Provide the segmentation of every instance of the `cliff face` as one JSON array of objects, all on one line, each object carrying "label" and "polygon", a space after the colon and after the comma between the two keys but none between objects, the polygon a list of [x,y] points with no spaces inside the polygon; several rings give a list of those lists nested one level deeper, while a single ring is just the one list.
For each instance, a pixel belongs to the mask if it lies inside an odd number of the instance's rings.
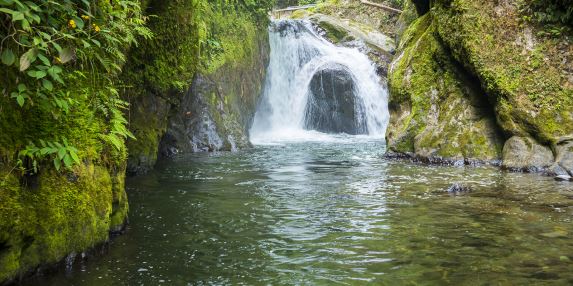
[{"label": "cliff face", "polygon": [[[188,10],[174,2],[165,4],[156,1],[149,4],[151,11],[161,16],[149,26],[157,36],[152,40],[146,42],[130,55],[134,60],[130,65],[126,76],[129,86],[124,93],[132,107],[129,114],[130,128],[139,140],[128,141],[129,156],[127,173],[136,174],[145,173],[154,166],[158,156],[170,156],[178,153],[237,149],[249,146],[247,130],[255,111],[257,101],[262,89],[268,62],[269,50],[266,14],[260,15],[238,4],[238,9],[225,10],[223,4],[209,4],[205,1],[198,4],[190,3],[197,11],[188,16]],[[175,25],[168,19],[177,19]]]},{"label": "cliff face", "polygon": [[[11,10],[22,6],[6,0],[1,6],[0,21],[14,25],[16,43],[4,41],[2,46],[0,106],[0,284],[8,282],[81,253],[108,240],[110,232],[121,230],[127,218],[128,204],[124,186],[126,169],[134,173],[145,171],[154,165],[160,149],[171,155],[175,149],[182,152],[210,149],[228,149],[247,145],[246,128],[253,113],[264,76],[268,53],[267,24],[266,13],[270,3],[229,4],[225,1],[159,1],[141,1],[153,15],[148,26],[155,34],[153,39],[144,24],[147,19],[137,4],[124,5],[121,1],[101,1],[96,4],[72,2],[40,10],[31,2],[24,3],[47,17],[57,16],[48,24],[42,22],[36,26],[38,17],[28,21],[12,21]],[[38,38],[32,42],[26,33],[43,31],[46,25],[55,25],[53,31],[74,37],[55,35],[51,38],[63,39],[60,44]],[[137,139],[124,144],[125,139],[131,135],[125,126],[128,120]],[[210,124],[213,128],[203,135],[199,130]],[[33,49],[24,50],[18,43],[28,43]],[[5,37],[9,31],[1,27],[0,34]],[[219,139],[210,141],[211,134]]]},{"label": "cliff face", "polygon": [[[516,170],[545,171],[554,174],[572,174],[571,159],[573,128],[573,79],[571,71],[572,54],[570,39],[566,33],[552,36],[543,36],[543,26],[526,21],[517,1],[432,1],[431,9],[409,26],[402,39],[390,72],[390,97],[391,123],[386,134],[390,151],[425,159],[443,159],[456,161],[473,159],[490,161],[501,160],[504,167]],[[424,13],[423,5],[414,1],[419,12]]]},{"label": "cliff face", "polygon": [[[121,230],[127,218],[128,204],[124,186],[126,158],[125,137],[130,135],[125,128],[125,121],[122,112],[126,105],[118,96],[118,70],[124,64],[123,53],[138,37],[148,35],[139,5],[124,5],[123,1],[90,3],[69,1],[60,5],[37,5],[32,2],[3,1],[0,13],[0,35],[4,40],[1,47],[0,89],[0,284],[14,280],[45,266],[50,266],[68,257],[72,258],[76,255],[108,240],[110,232]],[[18,9],[27,11],[17,14]]]}]

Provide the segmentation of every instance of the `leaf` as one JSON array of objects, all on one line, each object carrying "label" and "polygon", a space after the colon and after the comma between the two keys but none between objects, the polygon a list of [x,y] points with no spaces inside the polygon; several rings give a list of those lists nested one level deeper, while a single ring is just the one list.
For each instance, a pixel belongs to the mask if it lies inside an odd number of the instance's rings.
[{"label": "leaf", "polygon": [[40,150],[41,155],[45,155],[50,153],[51,149],[50,147],[45,147]]},{"label": "leaf", "polygon": [[43,65],[49,66],[47,67],[51,66],[51,64],[49,60],[46,56],[43,55],[45,54],[40,53],[39,55],[38,53],[38,57],[42,62],[43,63],[45,64]]},{"label": "leaf", "polygon": [[60,159],[56,158],[54,158],[53,162],[56,169],[57,170],[59,171],[61,167],[61,163]]},{"label": "leaf", "polygon": [[15,21],[24,20],[25,18],[24,14],[18,11],[13,11],[12,16],[12,21]]},{"label": "leaf", "polygon": [[32,48],[22,55],[20,59],[20,71],[24,71],[30,67],[31,63],[32,63],[36,60],[38,52],[36,48]]},{"label": "leaf", "polygon": [[21,108],[22,106],[23,108],[24,102],[25,104],[25,99],[23,95],[19,94],[16,98],[17,102]]},{"label": "leaf", "polygon": [[84,21],[80,18],[78,17],[74,17],[74,20],[78,29],[83,29],[84,25]]},{"label": "leaf", "polygon": [[21,21],[22,29],[26,31],[31,31],[31,29],[29,21],[26,19],[22,19]]},{"label": "leaf", "polygon": [[63,158],[66,154],[66,149],[64,148],[60,148],[58,151],[58,157],[60,160],[63,159]]},{"label": "leaf", "polygon": [[[10,9],[4,8],[0,8],[0,12],[4,12],[5,13],[10,14],[12,15],[15,11]],[[3,4],[6,5],[10,5],[8,4]],[[1,5],[1,1],[0,3]]]},{"label": "leaf", "polygon": [[68,169],[71,168],[73,162],[72,161],[71,157],[67,154],[66,154],[63,159],[64,164]]},{"label": "leaf", "polygon": [[17,87],[17,88],[20,93],[26,91],[27,89],[26,85],[24,84],[19,84]]},{"label": "leaf", "polygon": [[77,163],[75,164],[80,164],[80,160],[76,152],[71,150],[70,149],[69,153],[71,157],[74,161],[75,162]]},{"label": "leaf", "polygon": [[12,65],[15,61],[15,56],[12,50],[8,48],[6,48],[2,54],[1,59],[2,63],[8,66]]},{"label": "leaf", "polygon": [[48,90],[51,91],[53,90],[53,86],[52,82],[46,79],[43,79],[42,82],[43,87]]},{"label": "leaf", "polygon": [[61,50],[59,54],[60,54],[60,59],[62,63],[66,63],[73,59],[75,52],[72,48],[65,48]]},{"label": "leaf", "polygon": [[44,71],[34,70],[27,72],[28,75],[35,78],[40,79],[46,76],[48,74]]}]

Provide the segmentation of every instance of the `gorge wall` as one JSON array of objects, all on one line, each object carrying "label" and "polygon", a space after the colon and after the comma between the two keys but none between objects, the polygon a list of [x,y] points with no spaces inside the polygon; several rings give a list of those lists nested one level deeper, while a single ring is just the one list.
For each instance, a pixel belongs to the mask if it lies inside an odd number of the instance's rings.
[{"label": "gorge wall", "polygon": [[413,1],[420,17],[407,24],[389,73],[391,121],[387,133],[388,146],[391,154],[399,154],[431,162],[466,163],[485,161],[500,164],[507,169],[525,171],[541,171],[556,175],[573,175],[573,91],[571,30],[565,27],[562,32],[549,35],[545,31],[551,26],[534,22],[522,5],[528,5],[518,1],[492,1],[438,0],[434,1]]},{"label": "gorge wall", "polygon": [[[142,1],[141,8],[137,2],[112,1],[86,7],[71,2],[61,6],[62,11],[42,10],[29,2],[25,8],[59,18],[49,23],[62,33],[75,33],[74,37],[51,44],[34,38],[32,50],[25,50],[7,40],[2,44],[2,88],[0,98],[0,284],[11,282],[55,265],[64,260],[71,261],[89,249],[108,241],[111,232],[120,231],[127,220],[128,204],[124,186],[125,173],[142,173],[153,166],[160,151],[166,155],[181,152],[238,148],[247,145],[246,127],[251,119],[263,81],[268,57],[267,12],[270,7],[270,0],[246,4],[239,1]],[[22,42],[30,31],[41,33],[43,23],[28,28],[20,21],[12,21],[12,9],[19,9],[12,1],[1,2],[0,20],[13,25],[24,34],[14,36]],[[9,31],[1,31],[4,38]],[[135,137],[127,129],[128,124]]]},{"label": "gorge wall", "polygon": [[[128,141],[128,174],[141,174],[151,169],[159,157],[189,152],[228,150],[249,146],[247,129],[252,118],[263,86],[269,54],[266,9],[271,5],[263,1],[255,6],[236,4],[237,9],[226,6],[222,2],[197,4],[190,3],[184,4],[174,2],[166,5],[161,0],[149,3],[150,13],[160,16],[150,22],[150,27],[157,36],[146,42],[131,54],[132,60],[125,72],[127,81],[124,97],[132,104],[129,113],[130,128],[138,139]],[[178,21],[174,26],[172,20]]]}]

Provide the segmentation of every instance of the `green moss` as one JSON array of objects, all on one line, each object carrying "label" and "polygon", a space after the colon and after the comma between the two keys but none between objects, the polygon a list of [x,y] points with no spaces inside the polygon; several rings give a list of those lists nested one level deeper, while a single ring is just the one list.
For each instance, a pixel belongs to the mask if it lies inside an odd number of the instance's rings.
[{"label": "green moss", "polygon": [[[533,137],[539,142],[549,146],[556,144],[561,137],[573,133],[573,119],[570,115],[573,111],[573,87],[563,75],[563,62],[570,62],[573,57],[572,52],[558,47],[572,44],[565,35],[555,38],[540,37],[538,32],[543,28],[520,21],[520,12],[512,5],[496,5],[490,1],[478,1],[462,0],[453,2],[441,0],[434,3],[434,8],[431,12],[436,19],[437,34],[453,55],[464,67],[478,78],[490,99],[495,105],[498,121],[505,133],[512,135]],[[495,13],[485,13],[494,10],[499,11]]]},{"label": "green moss", "polygon": [[413,152],[424,157],[437,156],[454,159],[480,159],[488,160],[499,159],[502,141],[498,136],[489,105],[485,103],[485,96],[478,87],[472,87],[471,81],[450,57],[435,35],[435,25],[431,14],[426,14],[413,22],[403,35],[397,56],[390,69],[389,78],[391,118],[387,138],[390,149],[399,152]]},{"label": "green moss", "polygon": [[[26,179],[22,185],[16,174],[3,171],[1,175],[5,178],[0,195],[0,245],[4,245],[0,250],[0,281],[5,281],[39,265],[58,262],[70,253],[83,251],[107,240],[109,231],[114,223],[124,222],[127,211],[126,198],[123,183],[123,175],[112,175],[106,167],[91,165],[77,165],[72,174],[60,174],[54,171],[45,171],[36,176]],[[124,208],[115,208],[116,203]],[[124,173],[120,168],[119,173]]]},{"label": "green moss", "polygon": [[325,30],[327,38],[333,43],[338,43],[344,40],[348,37],[348,34],[346,30],[333,24],[326,21],[321,21],[319,24],[321,28]]}]

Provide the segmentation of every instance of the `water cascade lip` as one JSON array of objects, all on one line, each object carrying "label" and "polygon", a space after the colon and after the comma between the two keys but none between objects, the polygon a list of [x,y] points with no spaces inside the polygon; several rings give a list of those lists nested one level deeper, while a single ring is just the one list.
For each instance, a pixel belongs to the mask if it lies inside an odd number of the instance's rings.
[{"label": "water cascade lip", "polygon": [[[355,48],[338,47],[320,37],[314,30],[309,22],[302,20],[279,20],[272,23],[269,29],[271,54],[263,95],[250,130],[250,140],[254,145],[273,144],[291,141],[310,141],[341,140],[348,136],[383,140],[389,116],[387,107],[388,95],[386,84],[382,82],[376,72],[376,68],[366,55]],[[323,112],[320,119],[312,118],[318,111]],[[324,74],[324,69],[333,69],[332,74]],[[336,90],[343,86],[349,90]],[[335,120],[338,122],[324,123],[328,120]],[[332,100],[341,102],[329,102],[324,99]],[[325,85],[325,80],[331,80]],[[355,121],[349,123],[343,120]]]}]

